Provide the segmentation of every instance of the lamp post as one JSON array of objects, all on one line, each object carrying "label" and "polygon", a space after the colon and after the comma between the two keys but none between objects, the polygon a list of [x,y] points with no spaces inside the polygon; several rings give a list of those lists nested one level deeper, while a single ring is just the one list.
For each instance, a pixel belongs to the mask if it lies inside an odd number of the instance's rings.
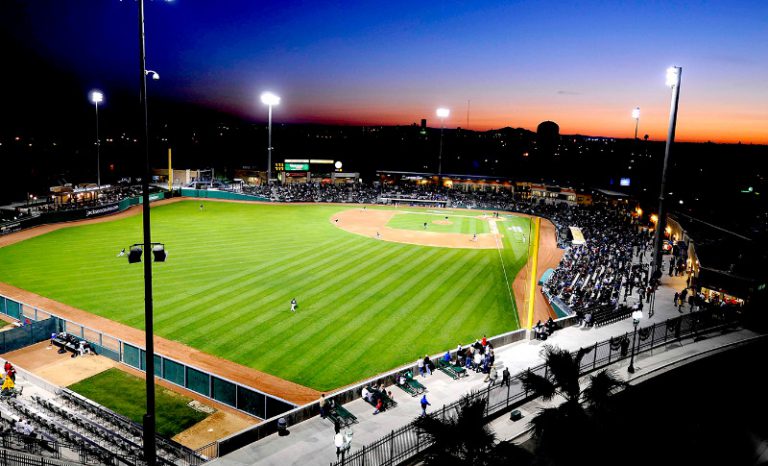
[{"label": "lamp post", "polygon": [[634,139],[637,140],[638,131],[640,115],[640,107],[636,107],[636,108],[632,110],[632,117],[636,122],[634,135]]},{"label": "lamp post", "polygon": [[668,163],[671,147],[674,141],[678,108],[679,94],[681,79],[682,67],[671,67],[667,69],[666,80],[666,84],[672,88],[672,93],[670,113],[667,139],[665,149],[659,197],[659,208],[654,241],[654,271],[661,270],[662,249],[662,241],[664,229],[666,222],[666,213],[664,205],[664,201]]},{"label": "lamp post", "polygon": [[634,329],[632,342],[631,359],[630,364],[628,368],[628,372],[632,375],[635,371],[634,366],[635,344],[638,325],[643,316],[642,311],[638,310],[632,313]]},{"label": "lamp post", "polygon": [[103,102],[103,93],[97,90],[93,90],[90,94],[90,101],[94,104],[95,108],[96,126],[96,140],[97,162],[97,185],[100,191],[100,147],[99,128],[99,124],[98,109],[99,103]]},{"label": "lamp post", "polygon": [[[152,264],[152,262],[147,255],[144,260],[145,343],[146,412],[143,418],[143,446],[145,463],[149,466],[155,466],[156,462],[155,415],[155,385],[153,324]],[[146,68],[145,46],[144,9],[144,0],[138,0],[139,12],[138,18],[139,38],[139,49],[140,101],[142,105],[143,129],[139,136],[142,140],[145,159],[145,169],[142,178],[142,197],[143,251],[152,251],[150,214],[149,181],[151,173],[149,150],[148,111],[147,96],[147,75],[151,73],[154,79],[160,79],[158,74]]]},{"label": "lamp post", "polygon": [[443,140],[444,124],[445,120],[450,114],[450,110],[446,108],[440,108],[436,109],[436,115],[441,121],[440,142],[439,146],[438,167],[438,188],[441,187],[442,181],[442,162]]},{"label": "lamp post", "polygon": [[272,150],[273,150],[272,143],[272,107],[280,104],[280,97],[270,92],[263,92],[260,97],[262,103],[268,106],[268,155],[267,186],[271,186]]}]

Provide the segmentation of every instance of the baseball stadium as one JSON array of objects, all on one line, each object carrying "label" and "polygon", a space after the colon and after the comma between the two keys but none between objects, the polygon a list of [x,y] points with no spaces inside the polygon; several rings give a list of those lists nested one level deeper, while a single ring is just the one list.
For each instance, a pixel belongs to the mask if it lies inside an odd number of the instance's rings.
[{"label": "baseball stadium", "polygon": [[[165,244],[169,260],[156,266],[154,281],[155,329],[160,337],[317,391],[328,391],[405,364],[425,353],[431,354],[486,333],[492,335],[519,329],[524,318],[524,296],[515,296],[513,282],[528,261],[530,222],[527,217],[507,213],[495,219],[490,212],[403,207],[396,209],[316,205],[269,205],[176,199],[153,208],[153,236]],[[142,268],[117,255],[141,236],[141,218],[135,210],[94,223],[84,222],[4,238],[5,247],[0,248],[0,281],[30,296],[22,301],[33,302],[39,296],[141,331],[144,323]],[[295,297],[298,309],[291,313],[289,303]]]},{"label": "baseball stadium", "polygon": [[[738,399],[744,387],[759,386],[762,349],[768,343],[766,222],[765,119],[753,111],[761,90],[747,82],[738,96],[724,73],[714,73],[731,49],[751,52],[761,33],[756,5],[698,8],[655,5],[608,9],[602,4],[542,8],[530,2],[482,2],[324,5],[316,2],[205,2],[122,0],[79,5],[69,2],[0,2],[0,34],[10,82],[0,114],[0,428],[0,466],[284,466],[539,465],[768,464],[767,397],[751,396],[747,409],[729,405],[712,416],[715,401]],[[760,76],[757,60],[727,59],[735,76]],[[621,45],[627,25],[646,32],[643,40]],[[675,32],[672,58],[691,68],[654,62],[668,55],[670,29]],[[710,44],[740,45],[719,54]]]}]

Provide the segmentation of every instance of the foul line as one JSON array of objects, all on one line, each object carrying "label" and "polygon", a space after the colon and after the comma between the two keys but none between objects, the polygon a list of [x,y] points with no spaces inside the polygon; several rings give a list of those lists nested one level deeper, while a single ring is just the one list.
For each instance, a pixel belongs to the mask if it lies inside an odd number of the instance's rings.
[{"label": "foul line", "polygon": [[[499,234],[496,234],[495,233],[494,237],[496,244],[499,257],[502,267],[505,278],[505,283],[509,296],[517,323],[520,324],[515,305],[514,298],[512,292],[512,283],[509,281],[508,276],[501,251],[502,245],[499,244]],[[495,227],[495,221],[488,222]],[[495,231],[498,233],[498,229]],[[491,228],[492,230],[495,228]]]},{"label": "foul line", "polygon": [[530,273],[531,277],[528,307],[528,318],[527,329],[532,329],[533,325],[534,311],[535,293],[537,281],[537,274],[540,227],[540,218],[536,217],[533,222],[533,231],[529,238],[533,240],[532,244],[533,250],[528,260],[532,260]]}]

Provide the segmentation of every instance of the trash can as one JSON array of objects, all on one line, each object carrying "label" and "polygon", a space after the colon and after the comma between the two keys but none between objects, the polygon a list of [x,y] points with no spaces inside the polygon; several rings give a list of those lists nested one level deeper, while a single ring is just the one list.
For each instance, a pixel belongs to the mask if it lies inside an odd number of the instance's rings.
[{"label": "trash can", "polygon": [[282,417],[278,419],[277,423],[278,435],[280,436],[284,436],[289,434],[288,430],[287,429],[287,422],[286,418]]}]

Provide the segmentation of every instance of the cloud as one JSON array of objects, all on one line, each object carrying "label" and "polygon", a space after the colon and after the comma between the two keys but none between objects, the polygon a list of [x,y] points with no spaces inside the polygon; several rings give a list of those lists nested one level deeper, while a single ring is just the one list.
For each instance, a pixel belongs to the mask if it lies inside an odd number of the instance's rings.
[{"label": "cloud", "polygon": [[558,90],[557,93],[559,95],[581,95],[581,93],[580,92],[564,90]]}]

